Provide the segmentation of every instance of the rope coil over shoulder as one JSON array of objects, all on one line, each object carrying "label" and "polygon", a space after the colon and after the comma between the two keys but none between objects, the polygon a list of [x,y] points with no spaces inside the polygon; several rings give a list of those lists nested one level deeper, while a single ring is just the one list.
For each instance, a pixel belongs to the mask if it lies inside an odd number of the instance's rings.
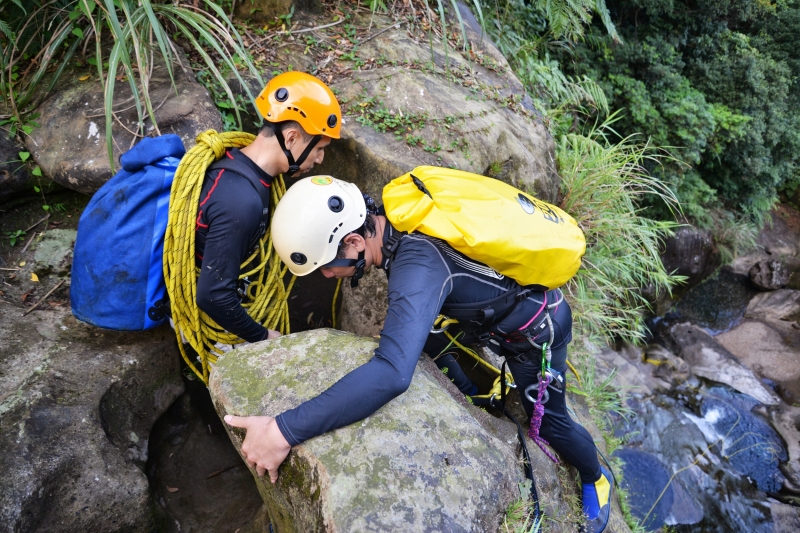
[{"label": "rope coil over shoulder", "polygon": [[[189,367],[204,383],[208,384],[209,363],[215,363],[220,352],[214,349],[216,343],[232,345],[244,342],[235,335],[225,331],[197,307],[196,300],[198,270],[195,263],[195,223],[200,194],[208,167],[223,156],[228,148],[242,148],[252,143],[256,136],[243,132],[218,133],[214,130],[208,130],[197,137],[197,144],[184,155],[175,174],[170,196],[169,217],[164,243],[163,268],[178,344],[182,357]],[[256,265],[239,275],[239,279],[249,277],[246,299],[242,304],[249,316],[266,328],[277,330],[284,334],[289,332],[288,296],[295,281],[294,275],[286,287],[283,280],[287,270],[272,247],[270,233],[268,229],[252,255],[243,262],[241,270]],[[277,204],[286,189],[281,176],[275,178],[271,187],[273,204]],[[185,349],[182,337],[189,343],[199,356],[200,364],[191,361]]]}]

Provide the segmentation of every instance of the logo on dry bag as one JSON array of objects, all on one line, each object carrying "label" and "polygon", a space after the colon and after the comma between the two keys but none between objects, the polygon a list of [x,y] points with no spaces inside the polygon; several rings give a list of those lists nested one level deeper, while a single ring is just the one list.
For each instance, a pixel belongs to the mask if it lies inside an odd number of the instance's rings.
[{"label": "logo on dry bag", "polygon": [[332,178],[331,178],[327,176],[316,176],[311,179],[311,182],[314,184],[323,186],[331,184],[333,182]]},{"label": "logo on dry bag", "polygon": [[535,206],[531,200],[521,193],[519,193],[516,199],[527,214],[533,214],[535,211]]}]

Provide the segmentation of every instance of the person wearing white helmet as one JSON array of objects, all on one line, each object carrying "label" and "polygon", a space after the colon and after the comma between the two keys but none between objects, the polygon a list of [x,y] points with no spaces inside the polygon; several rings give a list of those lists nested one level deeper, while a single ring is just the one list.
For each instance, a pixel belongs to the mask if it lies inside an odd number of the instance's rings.
[{"label": "person wearing white helmet", "polygon": [[[482,324],[499,340],[497,348],[505,357],[529,417],[535,404],[521,392],[539,380],[541,354],[534,353],[528,340],[518,338],[521,330],[540,343],[548,339],[552,352],[551,367],[560,380],[549,392],[539,434],[579,471],[583,484],[583,501],[587,533],[601,533],[608,522],[613,476],[599,464],[594,443],[587,431],[568,416],[564,397],[567,345],[571,339],[572,311],[558,290],[543,292],[521,287],[513,280],[460,254],[443,241],[419,233],[407,234],[397,232],[370,199],[354,185],[324,175],[301,180],[290,188],[277,206],[272,223],[273,246],[292,273],[303,276],[319,268],[326,277],[350,278],[353,286],[369,267],[383,268],[388,277],[388,311],[374,357],[339,380],[323,394],[277,416],[243,417],[225,416],[226,424],[248,430],[241,449],[249,465],[261,475],[268,473],[273,484],[278,478],[278,469],[293,446],[324,433],[364,419],[398,395],[406,391],[422,351],[431,356],[444,355],[450,342],[442,333],[430,333],[437,314],[478,312],[489,319]],[[456,384],[463,393],[471,395],[477,391],[465,375]],[[461,372],[454,359],[447,372]],[[467,342],[472,334],[464,325]],[[441,356],[436,361],[441,369]]]}]

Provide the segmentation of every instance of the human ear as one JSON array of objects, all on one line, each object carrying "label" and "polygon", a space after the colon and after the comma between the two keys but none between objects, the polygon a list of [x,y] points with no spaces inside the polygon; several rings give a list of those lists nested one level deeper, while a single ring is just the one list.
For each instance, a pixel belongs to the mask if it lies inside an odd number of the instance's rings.
[{"label": "human ear", "polygon": [[349,246],[353,246],[356,251],[360,252],[364,251],[366,247],[366,243],[364,238],[360,235],[356,233],[351,233],[345,237],[344,242]]}]

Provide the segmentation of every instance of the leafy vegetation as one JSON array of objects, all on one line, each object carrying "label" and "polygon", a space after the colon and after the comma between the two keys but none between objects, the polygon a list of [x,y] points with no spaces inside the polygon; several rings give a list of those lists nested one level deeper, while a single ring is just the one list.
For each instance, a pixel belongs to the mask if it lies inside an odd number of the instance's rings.
[{"label": "leafy vegetation", "polygon": [[761,223],[781,192],[791,192],[800,185],[800,110],[800,64],[796,51],[797,36],[800,32],[800,0],[781,0],[775,3],[728,0],[662,2],[658,0],[608,0],[623,45],[603,33],[602,24],[593,25],[586,38],[558,55],[572,76],[587,76],[601,85],[613,108],[626,110],[616,126],[623,136],[641,132],[656,145],[673,147],[674,154],[692,166],[667,163],[650,169],[674,190],[688,215],[702,226],[716,228],[720,208],[732,213],[732,218]]},{"label": "leafy vegetation", "polygon": [[635,342],[642,340],[645,334],[643,311],[649,305],[640,288],[649,287],[656,293],[668,291],[679,279],[666,272],[660,259],[659,250],[663,238],[677,226],[675,222],[653,220],[645,216],[640,202],[647,195],[656,196],[676,210],[679,206],[672,192],[646,170],[645,164],[670,159],[647,145],[638,145],[627,139],[614,145],[606,140],[613,131],[607,123],[585,135],[567,134],[559,138],[557,153],[562,182],[562,208],[576,218],[587,239],[587,249],[581,270],[566,287],[572,296],[574,315],[579,329],[590,336],[598,335],[610,340],[615,337]]},{"label": "leafy vegetation", "polygon": [[[177,4],[164,0],[33,0],[24,4],[19,0],[0,2],[0,98],[0,126],[6,126],[11,134],[29,134],[36,125],[34,111],[78,54],[94,67],[105,92],[106,137],[109,157],[112,161],[112,127],[114,119],[113,98],[117,81],[128,82],[139,119],[135,130],[143,135],[147,118],[159,132],[154,109],[149,96],[149,84],[155,66],[164,64],[173,83],[175,64],[184,68],[182,53],[176,46],[176,41],[194,51],[202,60],[210,74],[228,98],[238,122],[241,118],[233,94],[220,68],[225,69],[234,74],[253,100],[237,68],[237,62],[246,68],[255,79],[262,80],[251,60],[236,29],[223,10],[216,2],[205,0],[200,4]],[[85,58],[91,46],[95,52]]]}]

